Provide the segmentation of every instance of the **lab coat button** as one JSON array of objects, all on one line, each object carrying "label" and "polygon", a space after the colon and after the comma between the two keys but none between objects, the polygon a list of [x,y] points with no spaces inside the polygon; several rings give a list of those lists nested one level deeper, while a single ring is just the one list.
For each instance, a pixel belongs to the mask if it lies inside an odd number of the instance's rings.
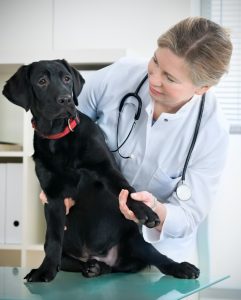
[{"label": "lab coat button", "polygon": [[168,122],[168,119],[165,118],[164,121],[167,122]]},{"label": "lab coat button", "polygon": [[131,154],[130,157],[131,159],[135,159],[135,155],[133,154]]}]

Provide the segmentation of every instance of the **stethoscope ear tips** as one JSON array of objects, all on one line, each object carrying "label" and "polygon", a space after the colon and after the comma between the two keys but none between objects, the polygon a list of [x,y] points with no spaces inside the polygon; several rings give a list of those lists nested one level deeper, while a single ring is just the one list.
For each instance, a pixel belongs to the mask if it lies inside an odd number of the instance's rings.
[{"label": "stethoscope ear tips", "polygon": [[176,193],[178,200],[182,201],[186,201],[190,199],[191,197],[191,191],[188,185],[186,185],[184,181],[181,180],[178,184],[176,189]]}]

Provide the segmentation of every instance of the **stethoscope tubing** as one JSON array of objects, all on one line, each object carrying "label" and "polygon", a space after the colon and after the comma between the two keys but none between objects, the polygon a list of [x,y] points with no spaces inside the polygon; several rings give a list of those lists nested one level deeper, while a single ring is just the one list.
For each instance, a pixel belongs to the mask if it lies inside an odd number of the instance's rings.
[{"label": "stethoscope tubing", "polygon": [[193,151],[194,147],[195,146],[198,134],[201,122],[204,109],[205,99],[205,94],[203,94],[200,105],[197,119],[196,123],[192,140],[187,156],[185,161],[182,173],[182,175],[181,179],[184,183],[185,179],[185,178],[187,167],[189,163],[191,155]]},{"label": "stethoscope tubing", "polygon": [[[119,108],[119,112],[117,124],[117,147],[116,149],[111,151],[112,152],[118,152],[118,153],[122,158],[127,159],[132,157],[130,156],[123,156],[119,151],[127,141],[129,138],[140,116],[142,107],[142,100],[138,93],[147,79],[148,79],[148,74],[146,74],[144,78],[141,81],[134,92],[127,93],[121,100],[120,103]],[[126,137],[120,145],[118,143],[120,118],[125,101],[130,97],[132,97],[136,99],[138,103],[138,106],[137,111],[134,117],[134,121],[129,132]],[[197,119],[192,139],[190,147],[184,163],[184,165],[179,186],[179,189],[182,185],[186,189],[188,196],[184,199],[185,197],[183,199],[179,196],[177,195],[179,199],[179,200],[186,200],[190,199],[191,195],[191,191],[189,187],[185,184],[185,180],[187,168],[196,142],[201,122],[204,109],[205,101],[205,94],[203,94],[199,108]]]},{"label": "stethoscope tubing", "polygon": [[[119,151],[129,138],[140,116],[142,108],[142,102],[141,98],[138,93],[145,82],[148,78],[148,74],[146,74],[144,78],[141,81],[134,92],[126,93],[128,94],[124,95],[120,102],[119,109],[119,113],[117,123],[117,145],[116,149],[111,151],[112,152],[118,152],[118,153],[122,158],[127,159],[131,157],[129,156],[123,156]],[[123,107],[125,103],[125,101],[130,97],[132,97],[136,99],[138,103],[138,107],[134,117],[134,121],[129,132],[126,137],[120,145],[119,144],[118,140],[119,134],[119,129],[120,119]]]}]

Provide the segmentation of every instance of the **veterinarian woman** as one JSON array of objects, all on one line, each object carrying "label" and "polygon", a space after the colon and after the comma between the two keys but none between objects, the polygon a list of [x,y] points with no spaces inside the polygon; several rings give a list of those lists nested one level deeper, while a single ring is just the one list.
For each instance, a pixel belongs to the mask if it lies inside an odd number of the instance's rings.
[{"label": "veterinarian woman", "polygon": [[[109,148],[113,153],[123,174],[132,186],[136,189],[137,193],[131,195],[133,199],[143,202],[154,210],[160,216],[161,224],[155,228],[150,229],[143,226],[143,237],[162,253],[177,261],[187,260],[192,261],[195,245],[197,229],[208,213],[218,187],[219,180],[226,160],[228,143],[228,130],[217,101],[210,87],[218,83],[223,74],[227,72],[232,51],[232,46],[228,33],[220,26],[204,18],[195,17],[185,19],[171,28],[158,39],[158,46],[148,63],[130,58],[124,58],[111,65],[96,72],[88,78],[82,92],[79,97],[79,109],[98,123],[102,130]],[[126,207],[127,191],[122,190],[119,197],[120,209],[127,219],[136,221],[134,214]],[[140,107],[140,101],[133,97],[128,97],[122,104],[120,109],[120,102],[126,94],[135,92],[147,73],[148,77],[137,91],[142,103],[140,115],[133,128],[134,117],[138,114]],[[184,166],[193,141],[194,145],[185,171]],[[194,131],[199,131],[195,140]],[[179,186],[183,191],[178,191]]]},{"label": "veterinarian woman", "polygon": [[[96,72],[87,80],[82,92],[79,97],[79,109],[96,121],[102,130],[109,148],[114,154],[120,168],[127,180],[138,192],[130,196],[134,199],[140,201],[153,208],[160,218],[161,223],[158,227],[151,229],[143,226],[142,230],[145,240],[151,243],[161,252],[178,261],[191,260],[194,252],[197,229],[208,213],[218,187],[219,180],[226,160],[228,143],[228,130],[215,97],[210,88],[218,83],[223,74],[227,72],[232,51],[232,45],[228,33],[219,25],[203,18],[196,17],[184,19],[159,37],[158,46],[149,62],[145,63],[131,58],[124,58],[111,65]],[[195,129],[199,120],[200,126],[192,153],[185,174],[184,199],[187,195],[188,200],[180,199],[177,195],[177,188],[181,181],[185,162],[192,142]],[[121,100],[126,94],[135,91],[147,73],[149,78],[143,82],[138,94],[142,101],[142,107],[140,115],[132,131],[133,120],[138,110],[139,101],[133,97],[128,97],[124,103],[119,117],[119,108]],[[127,219],[135,221],[135,217],[125,204],[127,199],[128,191],[122,190],[119,197],[120,209]],[[204,93],[205,97],[204,108],[200,107]],[[197,116],[203,108],[202,116]]]}]

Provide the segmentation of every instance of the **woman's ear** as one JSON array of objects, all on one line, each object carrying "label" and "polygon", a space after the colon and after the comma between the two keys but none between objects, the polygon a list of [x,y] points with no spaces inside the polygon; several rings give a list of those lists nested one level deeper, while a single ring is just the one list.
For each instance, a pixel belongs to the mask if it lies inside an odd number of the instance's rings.
[{"label": "woman's ear", "polygon": [[200,95],[202,95],[207,92],[210,88],[210,86],[201,86],[203,87],[198,87],[195,92],[195,94]]}]

